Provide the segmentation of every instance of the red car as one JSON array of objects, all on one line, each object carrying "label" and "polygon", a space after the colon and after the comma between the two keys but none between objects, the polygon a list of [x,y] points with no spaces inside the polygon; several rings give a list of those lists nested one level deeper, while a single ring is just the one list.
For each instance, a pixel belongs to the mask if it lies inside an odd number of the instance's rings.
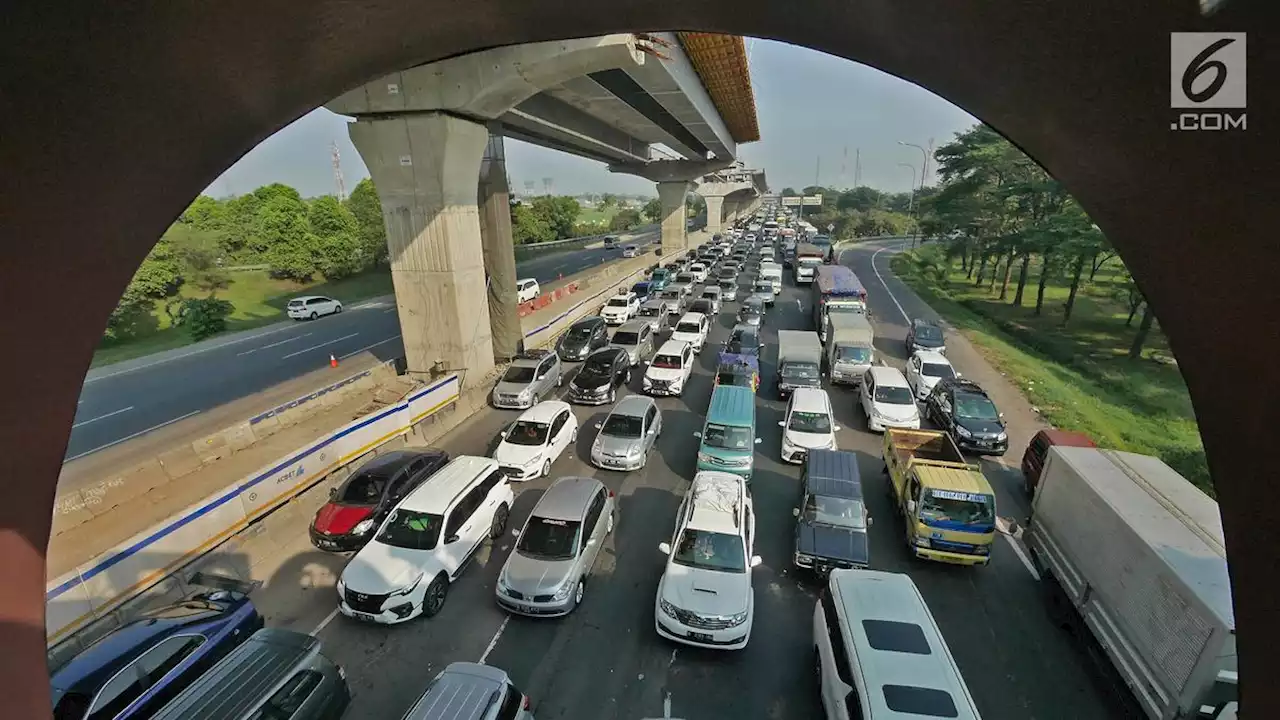
[{"label": "red car", "polygon": [[336,552],[354,551],[364,546],[397,503],[451,460],[447,452],[431,448],[397,450],[382,454],[365,463],[339,486],[331,490],[330,501],[318,510],[310,526],[309,533],[313,545],[322,550]]},{"label": "red car", "polygon": [[1029,497],[1034,495],[1049,449],[1054,446],[1081,447],[1097,447],[1093,440],[1082,433],[1055,429],[1039,431],[1030,442],[1023,456],[1021,465],[1024,481],[1024,487]]}]

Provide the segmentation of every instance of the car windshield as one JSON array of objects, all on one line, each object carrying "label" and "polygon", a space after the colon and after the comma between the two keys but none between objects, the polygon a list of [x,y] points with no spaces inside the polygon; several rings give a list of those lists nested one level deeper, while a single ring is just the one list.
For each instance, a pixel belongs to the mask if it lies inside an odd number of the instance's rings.
[{"label": "car windshield", "polygon": [[443,519],[441,515],[418,512],[401,508],[394,511],[375,539],[382,544],[414,550],[433,550],[437,544]]},{"label": "car windshield", "polygon": [[863,346],[859,346],[837,345],[835,351],[835,359],[839,362],[862,363],[871,363],[872,352],[871,348]]},{"label": "car windshield", "polygon": [[641,417],[623,414],[611,414],[606,420],[601,429],[601,434],[613,437],[632,439],[641,438],[643,429],[643,421]]},{"label": "car windshield", "polygon": [[680,298],[681,292],[677,289],[673,288],[673,289],[664,290],[661,296],[662,298],[675,300]]},{"label": "car windshield", "polygon": [[334,498],[335,502],[343,504],[370,505],[375,504],[380,500],[389,478],[385,475],[366,471],[359,471],[342,485]]},{"label": "car windshield", "polygon": [[649,290],[649,285],[646,283],[639,283],[632,287],[631,291],[639,295],[647,294]]},{"label": "car windshield", "polygon": [[994,523],[994,499],[992,495],[935,489],[928,489],[923,493],[919,511],[920,517],[925,520],[958,522],[968,525],[990,525]]},{"label": "car windshield", "polygon": [[807,499],[803,513],[804,519],[811,523],[831,525],[859,529],[864,529],[866,516],[863,504],[861,500],[834,497],[810,494]]},{"label": "car windshield", "polygon": [[682,273],[677,276],[677,283],[691,284],[696,281],[693,275],[689,273]]},{"label": "car windshield", "polygon": [[942,333],[940,329],[935,326],[929,325],[920,325],[915,327],[915,338],[917,341],[938,342],[942,342]]},{"label": "car windshield", "polygon": [[831,432],[832,425],[829,414],[820,413],[792,411],[788,425],[788,429],[796,432],[826,434]]},{"label": "car windshield", "polygon": [[682,333],[699,334],[701,329],[698,323],[688,322],[679,322],[676,327],[675,332]]},{"label": "car windshield", "polygon": [[702,438],[702,444],[707,447],[734,450],[745,450],[751,448],[753,444],[752,427],[732,426],[708,423],[705,427]]},{"label": "car windshield", "polygon": [[608,307],[626,308],[629,304],[628,298],[618,297],[613,297],[608,302]]},{"label": "car windshield", "polygon": [[570,521],[532,516],[520,535],[516,550],[523,555],[537,559],[556,560],[570,559],[575,556],[580,523],[576,521]]},{"label": "car windshield", "polygon": [[799,362],[789,362],[782,366],[782,377],[797,379],[814,379],[819,377],[819,369],[817,363]]},{"label": "car windshield", "polygon": [[708,570],[735,573],[746,573],[745,549],[741,539],[735,535],[687,528],[683,532],[673,555],[673,561],[681,565]]},{"label": "car windshield", "polygon": [[637,332],[625,331],[626,332],[620,331],[614,334],[612,341],[613,343],[618,345],[631,346],[637,345],[639,341],[639,336]]},{"label": "car windshield", "polygon": [[545,444],[549,433],[549,424],[526,420],[518,420],[511,427],[505,440],[510,444],[529,446],[539,446]]},{"label": "car windshield", "polygon": [[534,381],[536,368],[525,366],[510,366],[502,377],[502,382],[524,384]]},{"label": "car windshield", "polygon": [[577,340],[585,340],[589,338],[593,331],[593,327],[588,325],[572,326],[566,334],[569,338]]},{"label": "car windshield", "polygon": [[959,419],[986,421],[995,421],[999,419],[998,411],[992,402],[985,396],[968,393],[957,393],[955,399],[955,417]]},{"label": "car windshield", "polygon": [[875,388],[874,402],[895,405],[913,405],[915,401],[912,393],[909,387],[904,386],[884,385],[880,385]]},{"label": "car windshield", "polygon": [[722,280],[719,284],[719,287],[723,290],[727,290],[736,289],[736,281],[731,279]]},{"label": "car windshield", "polygon": [[661,354],[654,357],[651,364],[654,367],[664,369],[674,369],[678,370],[682,368],[680,356],[672,355],[663,355]]},{"label": "car windshield", "polygon": [[609,375],[612,371],[615,355],[611,354],[604,354],[590,356],[583,365],[579,373],[583,375],[600,376]]},{"label": "car windshield", "polygon": [[951,378],[955,377],[954,369],[950,364],[928,363],[923,363],[921,370],[921,374],[928,377],[945,378]]},{"label": "car windshield", "polygon": [[759,282],[754,284],[754,292],[761,293],[772,293],[773,287],[771,283],[767,282]]},{"label": "car windshield", "polygon": [[701,298],[711,301],[719,299],[720,293],[716,290],[707,290],[702,293]]},{"label": "car windshield", "polygon": [[745,351],[752,353],[757,352],[760,344],[759,339],[757,334],[743,329],[738,329],[733,331],[725,347],[726,352],[734,354],[741,354]]}]

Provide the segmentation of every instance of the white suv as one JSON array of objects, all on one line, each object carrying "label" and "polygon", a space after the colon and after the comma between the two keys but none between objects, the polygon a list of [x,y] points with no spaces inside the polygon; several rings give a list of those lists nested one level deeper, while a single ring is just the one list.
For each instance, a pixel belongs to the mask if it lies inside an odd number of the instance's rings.
[{"label": "white suv", "polygon": [[537,280],[532,278],[525,278],[517,281],[517,303],[524,303],[535,299],[541,295],[540,285]]},{"label": "white suv", "polygon": [[341,313],[343,308],[340,302],[332,298],[321,296],[305,296],[290,300],[287,305],[287,315],[294,320],[316,319],[320,316]]},{"label": "white suv", "polygon": [[707,316],[697,312],[688,312],[683,315],[676,324],[669,339],[689,343],[693,349],[694,353],[700,353],[706,341],[710,326]]},{"label": "white suv", "polygon": [[669,557],[655,598],[655,629],[660,636],[681,643],[705,648],[739,650],[746,647],[751,633],[754,604],[752,569],[762,564],[760,557],[753,555],[754,521],[753,503],[744,478],[727,472],[703,471],[695,476],[677,514],[676,528],[671,543],[661,543],[658,549]]},{"label": "white suv", "polygon": [[901,371],[887,366],[873,366],[864,373],[860,391],[859,406],[867,420],[868,430],[879,433],[890,427],[895,428],[920,429],[921,423],[915,396]]},{"label": "white suv", "polygon": [[689,343],[675,339],[668,339],[659,349],[652,359],[644,361],[647,366],[642,383],[642,390],[651,395],[682,395],[686,384],[690,377],[695,363],[692,347]]},{"label": "white suv", "polygon": [[835,434],[840,428],[835,423],[831,404],[827,392],[821,388],[801,387],[794,390],[788,404],[784,420],[778,423],[783,429],[781,460],[798,465],[804,462],[810,450],[838,449]]},{"label": "white suv", "polygon": [[610,325],[620,325],[637,316],[639,311],[640,303],[637,295],[632,292],[621,292],[609,299],[600,311],[600,315]]},{"label": "white suv", "polygon": [[460,455],[400,501],[377,531],[373,539],[353,556],[341,573],[337,586],[340,612],[348,617],[385,624],[401,623],[422,615],[432,617],[443,607],[449,586],[486,539],[497,539],[505,530],[515,495],[503,469],[492,459]]}]

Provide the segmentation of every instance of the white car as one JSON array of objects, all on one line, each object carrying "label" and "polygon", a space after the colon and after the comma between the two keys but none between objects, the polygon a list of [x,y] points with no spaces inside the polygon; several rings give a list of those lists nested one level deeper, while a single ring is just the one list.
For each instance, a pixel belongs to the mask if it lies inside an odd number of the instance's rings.
[{"label": "white car", "polygon": [[671,543],[661,543],[658,549],[669,557],[655,597],[655,629],[660,636],[679,643],[710,649],[742,650],[748,643],[752,627],[754,604],[752,570],[763,562],[753,554],[755,521],[752,502],[745,478],[719,470],[696,473],[678,512]]},{"label": "white car", "polygon": [[669,339],[690,343],[694,353],[700,353],[704,347],[710,327],[710,323],[706,315],[698,312],[686,312],[677,322]]},{"label": "white car", "polygon": [[659,349],[652,359],[645,361],[647,367],[642,382],[642,390],[651,395],[666,395],[681,396],[690,377],[695,363],[692,347],[689,343],[675,339],[668,339]]},{"label": "white car", "polygon": [[549,476],[552,464],[576,441],[579,424],[568,403],[562,401],[551,400],[541,402],[522,413],[516,421],[501,433],[501,439],[492,456],[508,473],[509,479],[522,481]]},{"label": "white car", "polygon": [[520,303],[528,302],[539,297],[541,293],[540,286],[537,280],[532,278],[525,278],[517,281],[517,302]]},{"label": "white car", "polygon": [[701,283],[705,282],[708,276],[709,270],[708,265],[702,262],[694,262],[689,268],[689,272],[693,275],[696,282]]},{"label": "white car", "polygon": [[887,366],[873,366],[864,373],[860,390],[860,406],[867,420],[868,429],[873,432],[882,432],[888,427],[896,428],[919,429],[921,421],[914,395],[901,371]]},{"label": "white car", "polygon": [[432,617],[442,609],[450,586],[486,539],[496,539],[505,532],[515,495],[504,471],[494,459],[460,455],[400,501],[379,527],[374,537],[349,560],[336,584],[340,612],[348,617],[383,624],[399,624],[421,616]]},{"label": "white car", "polygon": [[638,246],[634,245],[628,245],[623,248],[623,258],[634,258],[638,257],[639,253]]},{"label": "white car", "polygon": [[287,306],[287,313],[290,318],[297,320],[314,320],[323,315],[336,314],[341,313],[343,309],[342,305],[339,301],[332,298],[321,296],[305,296],[290,300]]},{"label": "white car", "polygon": [[637,316],[641,302],[636,294],[629,292],[621,292],[610,298],[600,310],[600,316],[604,318],[608,325],[620,325]]},{"label": "white car", "polygon": [[808,451],[824,449],[838,450],[835,433],[841,429],[835,423],[829,396],[824,389],[811,387],[802,387],[794,389],[788,403],[784,419],[778,425],[783,428],[781,459],[786,463],[801,464],[805,461]]},{"label": "white car", "polygon": [[905,376],[908,383],[912,388],[916,398],[922,401],[926,399],[936,384],[943,379],[960,377],[946,356],[936,351],[920,350],[915,352],[906,364]]}]

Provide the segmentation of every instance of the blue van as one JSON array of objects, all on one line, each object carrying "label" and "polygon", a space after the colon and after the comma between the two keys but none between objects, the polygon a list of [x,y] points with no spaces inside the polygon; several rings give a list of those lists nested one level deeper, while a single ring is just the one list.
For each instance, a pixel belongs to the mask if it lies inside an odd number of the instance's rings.
[{"label": "blue van", "polygon": [[701,439],[696,466],[697,471],[712,470],[732,472],[743,476],[749,481],[753,471],[755,445],[762,441],[756,434],[755,411],[755,393],[751,387],[723,385],[718,385],[713,392],[707,412],[703,431],[694,434]]}]

